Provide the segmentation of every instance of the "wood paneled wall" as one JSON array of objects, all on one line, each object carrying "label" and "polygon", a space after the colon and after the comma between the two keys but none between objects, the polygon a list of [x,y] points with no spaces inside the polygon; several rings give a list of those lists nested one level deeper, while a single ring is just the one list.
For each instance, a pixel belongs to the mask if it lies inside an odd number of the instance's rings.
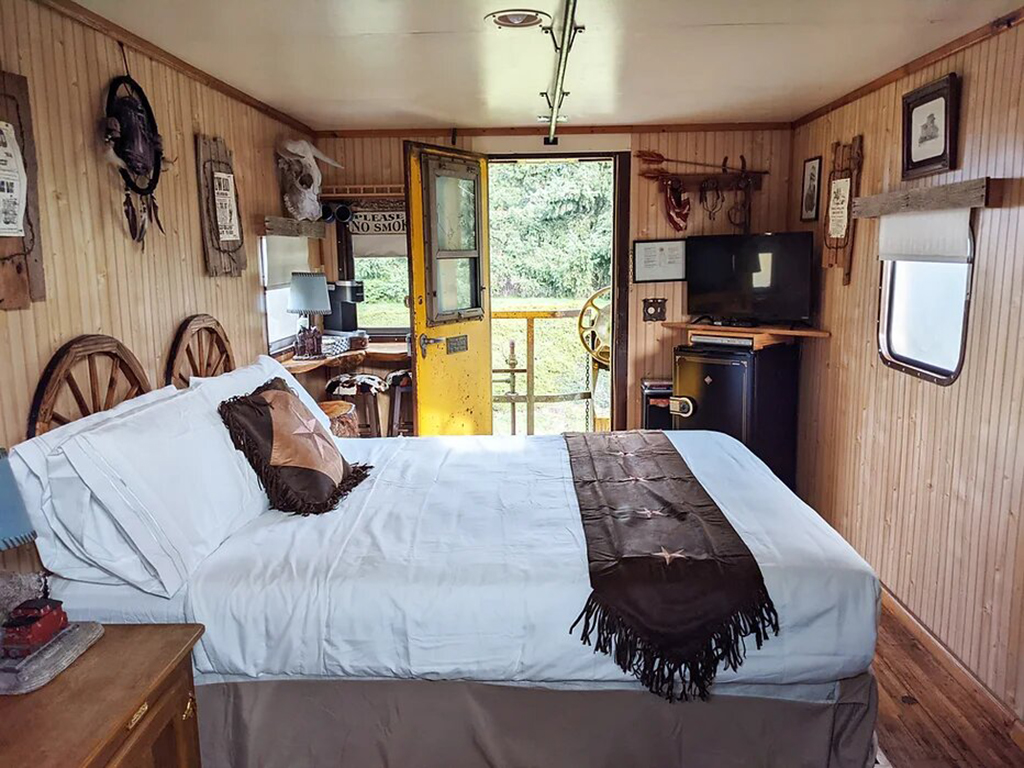
[{"label": "wood paneled wall", "polygon": [[[760,191],[753,193],[751,231],[760,232],[784,229],[787,221],[787,198],[789,186],[791,132],[787,130],[760,130],[669,133],[639,133],[632,136],[632,150],[655,150],[668,157],[718,164],[728,155],[730,165],[738,165],[743,154],[750,168],[769,171]],[[685,282],[630,284],[629,328],[629,412],[627,421],[630,428],[641,426],[640,382],[645,377],[672,377],[673,348],[684,341],[682,332],[666,329],[659,322],[643,322],[642,303],[644,298],[667,297],[667,319],[685,320]],[[681,236],[671,228],[665,215],[663,196],[659,185],[638,175],[643,166],[634,156],[632,166],[630,239],[667,239]],[[725,193],[724,205],[712,221],[701,207],[696,195],[691,194],[691,212],[685,236],[732,233],[739,231],[728,222],[727,210],[736,200],[736,193]]]},{"label": "wood paneled wall", "polygon": [[[317,148],[345,166],[343,170],[324,165],[324,186],[358,185],[398,185],[404,183],[404,165],[403,142],[409,140],[445,146],[451,143],[434,135],[411,135],[399,137],[389,136],[338,138],[320,137],[316,139]],[[470,149],[469,138],[458,138],[455,146],[462,149]]]},{"label": "wood paneled wall", "polygon": [[[1010,207],[982,212],[977,222],[978,252],[965,372],[952,387],[941,388],[890,370],[878,361],[875,331],[878,277],[874,221],[860,224],[851,286],[833,269],[824,277],[821,320],[833,338],[803,345],[799,490],[875,567],[888,587],[1018,716],[1024,716],[1024,445],[1024,357],[1021,353],[1024,239],[1021,235],[1024,164],[1024,33],[1018,27],[795,129],[632,134],[632,149],[652,148],[669,156],[716,163],[745,154],[751,166],[771,171],[753,202],[754,231],[796,228],[802,159],[827,152],[831,141],[865,133],[864,195],[899,188],[900,96],[914,87],[954,69],[964,77],[961,170],[915,182],[922,186],[986,175],[1016,178]],[[49,299],[25,311],[0,313],[0,441],[8,445],[23,438],[30,398],[44,364],[60,344],[78,333],[105,332],[126,341],[158,384],[174,328],[186,315],[207,311],[222,320],[242,361],[265,349],[254,226],[259,216],[280,211],[272,146],[289,127],[169,67],[128,50],[132,74],[148,89],[174,168],[164,175],[158,195],[167,235],[152,232],[143,251],[125,233],[118,176],[101,160],[98,134],[102,99],[109,79],[123,70],[116,41],[28,0],[4,0],[0,7],[0,68],[29,77],[40,170],[40,207]],[[250,266],[241,278],[207,278],[203,268],[192,134],[222,134],[234,152]],[[685,315],[684,283],[632,285],[630,297],[630,426],[640,423],[639,379],[670,374],[675,335],[640,317],[642,298],[665,296],[672,319]],[[325,184],[399,184],[403,175],[402,138],[318,138],[320,148],[346,165],[344,172],[326,168]],[[640,178],[636,162],[631,183],[631,239],[672,237],[656,185]],[[712,223],[694,201],[688,234],[731,232],[724,208]],[[28,555],[7,556],[0,566],[18,566]]]},{"label": "wood paneled wall", "polygon": [[[1020,520],[1024,497],[1024,357],[1022,311],[1024,292],[1024,216],[1021,205],[1024,173],[1024,29],[1017,28],[961,52],[794,130],[789,226],[797,228],[802,160],[819,154],[828,157],[831,142],[864,133],[863,194],[991,176],[1014,179],[1007,207],[981,211],[976,220],[976,259],[965,366],[961,377],[950,387],[938,387],[885,367],[878,358],[876,328],[878,304],[877,220],[858,223],[851,285],[843,287],[840,270],[829,270],[824,279],[821,322],[833,335],[828,342],[803,345],[798,484],[801,495],[869,560],[891,592],[1019,717],[1024,716],[1024,526]],[[960,170],[909,183],[900,182],[901,95],[953,70],[963,76]]]},{"label": "wood paneled wall", "polygon": [[[655,149],[670,157],[719,164],[726,155],[737,165],[741,154],[746,156],[749,167],[769,170],[763,189],[754,195],[752,216],[754,232],[781,229],[785,226],[790,166],[790,130],[763,130],[636,133],[629,138],[632,149]],[[685,283],[632,284],[630,293],[629,364],[629,411],[627,420],[630,427],[640,425],[640,380],[647,376],[671,376],[673,346],[681,341],[681,334],[663,329],[659,323],[644,323],[641,316],[642,298],[647,297],[668,297],[669,319],[682,319],[685,312]],[[345,170],[325,169],[324,185],[363,184],[400,184],[403,180],[402,138],[389,136],[374,137],[318,138],[317,143],[322,150],[345,165]],[[663,200],[657,184],[639,177],[640,163],[634,158],[632,165],[630,240],[678,237],[665,218]],[[687,234],[711,234],[737,231],[728,222],[726,211],[736,196],[728,192],[723,208],[711,222],[692,195],[693,209]],[[460,148],[473,149],[473,139],[462,137],[457,140]],[[410,138],[431,143],[445,143],[436,136]],[[521,151],[522,147],[510,141],[510,151]]]},{"label": "wood paneled wall", "polygon": [[[10,445],[24,439],[31,397],[46,362],[63,342],[82,333],[107,333],[124,341],[142,361],[154,385],[161,385],[164,365],[175,330],[181,319],[200,311],[215,315],[224,325],[242,362],[265,350],[255,222],[264,215],[281,213],[273,150],[277,136],[295,131],[254,109],[129,49],[127,55],[132,74],[147,90],[163,136],[166,156],[175,160],[173,168],[162,175],[157,197],[166,234],[151,228],[144,249],[130,241],[122,212],[123,189],[117,174],[101,157],[100,127],[107,83],[125,69],[116,41],[30,0],[4,0],[0,5],[0,68],[28,77],[39,165],[39,197],[48,299],[22,311],[0,312],[0,444]],[[200,234],[194,133],[222,135],[233,152],[249,266],[241,277],[206,277]],[[20,564],[9,554],[0,567]]]}]

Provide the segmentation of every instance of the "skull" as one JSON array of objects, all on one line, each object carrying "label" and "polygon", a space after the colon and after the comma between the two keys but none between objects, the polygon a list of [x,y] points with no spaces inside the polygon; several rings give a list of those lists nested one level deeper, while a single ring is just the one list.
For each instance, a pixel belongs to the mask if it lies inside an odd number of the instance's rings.
[{"label": "skull", "polygon": [[287,140],[280,143],[277,150],[284,205],[289,215],[294,219],[314,221],[321,217],[321,207],[319,199],[322,181],[322,175],[316,161],[318,159],[340,169],[344,167],[321,152],[307,140]]}]

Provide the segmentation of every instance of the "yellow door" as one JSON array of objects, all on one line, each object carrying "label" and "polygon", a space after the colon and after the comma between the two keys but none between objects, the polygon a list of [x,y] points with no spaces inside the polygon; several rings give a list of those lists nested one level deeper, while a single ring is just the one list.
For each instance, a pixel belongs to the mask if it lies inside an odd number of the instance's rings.
[{"label": "yellow door", "polygon": [[490,321],[487,178],[487,159],[473,153],[406,141],[405,146],[405,174],[411,290],[416,434],[423,435],[486,434],[492,433]]}]

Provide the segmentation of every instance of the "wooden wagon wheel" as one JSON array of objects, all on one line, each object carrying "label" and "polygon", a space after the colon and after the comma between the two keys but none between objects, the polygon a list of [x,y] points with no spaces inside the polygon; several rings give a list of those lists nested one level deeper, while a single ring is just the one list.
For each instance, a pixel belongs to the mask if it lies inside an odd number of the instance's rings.
[{"label": "wooden wagon wheel", "polygon": [[209,314],[199,314],[188,318],[180,326],[173,342],[165,374],[165,384],[173,384],[179,388],[187,388],[192,376],[205,377],[214,376],[234,370],[235,366],[232,348],[225,331],[219,322]]},{"label": "wooden wagon wheel", "polygon": [[[103,335],[82,335],[68,342],[51,358],[37,386],[29,416],[27,435],[30,439],[53,428],[101,411],[107,410],[124,401],[151,390],[147,376],[137,358],[119,340]],[[88,399],[75,371],[84,362],[88,375]],[[77,415],[69,408],[74,405]]]},{"label": "wooden wagon wheel", "polygon": [[578,334],[581,342],[591,357],[600,365],[605,368],[610,367],[611,355],[611,285],[599,290],[587,299],[578,318]]}]

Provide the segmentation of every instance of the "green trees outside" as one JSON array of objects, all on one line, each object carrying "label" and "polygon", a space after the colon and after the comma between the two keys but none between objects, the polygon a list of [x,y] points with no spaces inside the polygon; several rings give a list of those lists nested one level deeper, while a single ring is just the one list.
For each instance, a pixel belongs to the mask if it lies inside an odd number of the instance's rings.
[{"label": "green trees outside", "polygon": [[491,250],[491,296],[496,301],[502,298],[569,298],[584,299],[611,281],[613,175],[611,161],[555,162],[491,163],[489,183]]},{"label": "green trees outside", "polygon": [[[613,169],[611,161],[491,163],[489,180],[491,280],[492,310],[533,309],[579,309],[590,295],[611,283],[613,216]],[[538,395],[588,390],[589,359],[579,340],[576,317],[535,321],[536,364],[535,383]],[[537,405],[535,431],[540,434],[586,429],[586,405],[578,401]],[[519,368],[526,365],[526,334],[523,320],[492,320],[492,366],[504,368],[510,341],[514,341]],[[510,432],[510,405],[494,403],[494,432],[501,435]],[[609,400],[606,374],[598,393],[597,412],[607,414]],[[526,432],[525,404],[517,406],[517,434]],[[526,376],[520,373],[516,383],[517,392],[526,394]],[[508,391],[506,383],[495,383],[495,395]]]}]

